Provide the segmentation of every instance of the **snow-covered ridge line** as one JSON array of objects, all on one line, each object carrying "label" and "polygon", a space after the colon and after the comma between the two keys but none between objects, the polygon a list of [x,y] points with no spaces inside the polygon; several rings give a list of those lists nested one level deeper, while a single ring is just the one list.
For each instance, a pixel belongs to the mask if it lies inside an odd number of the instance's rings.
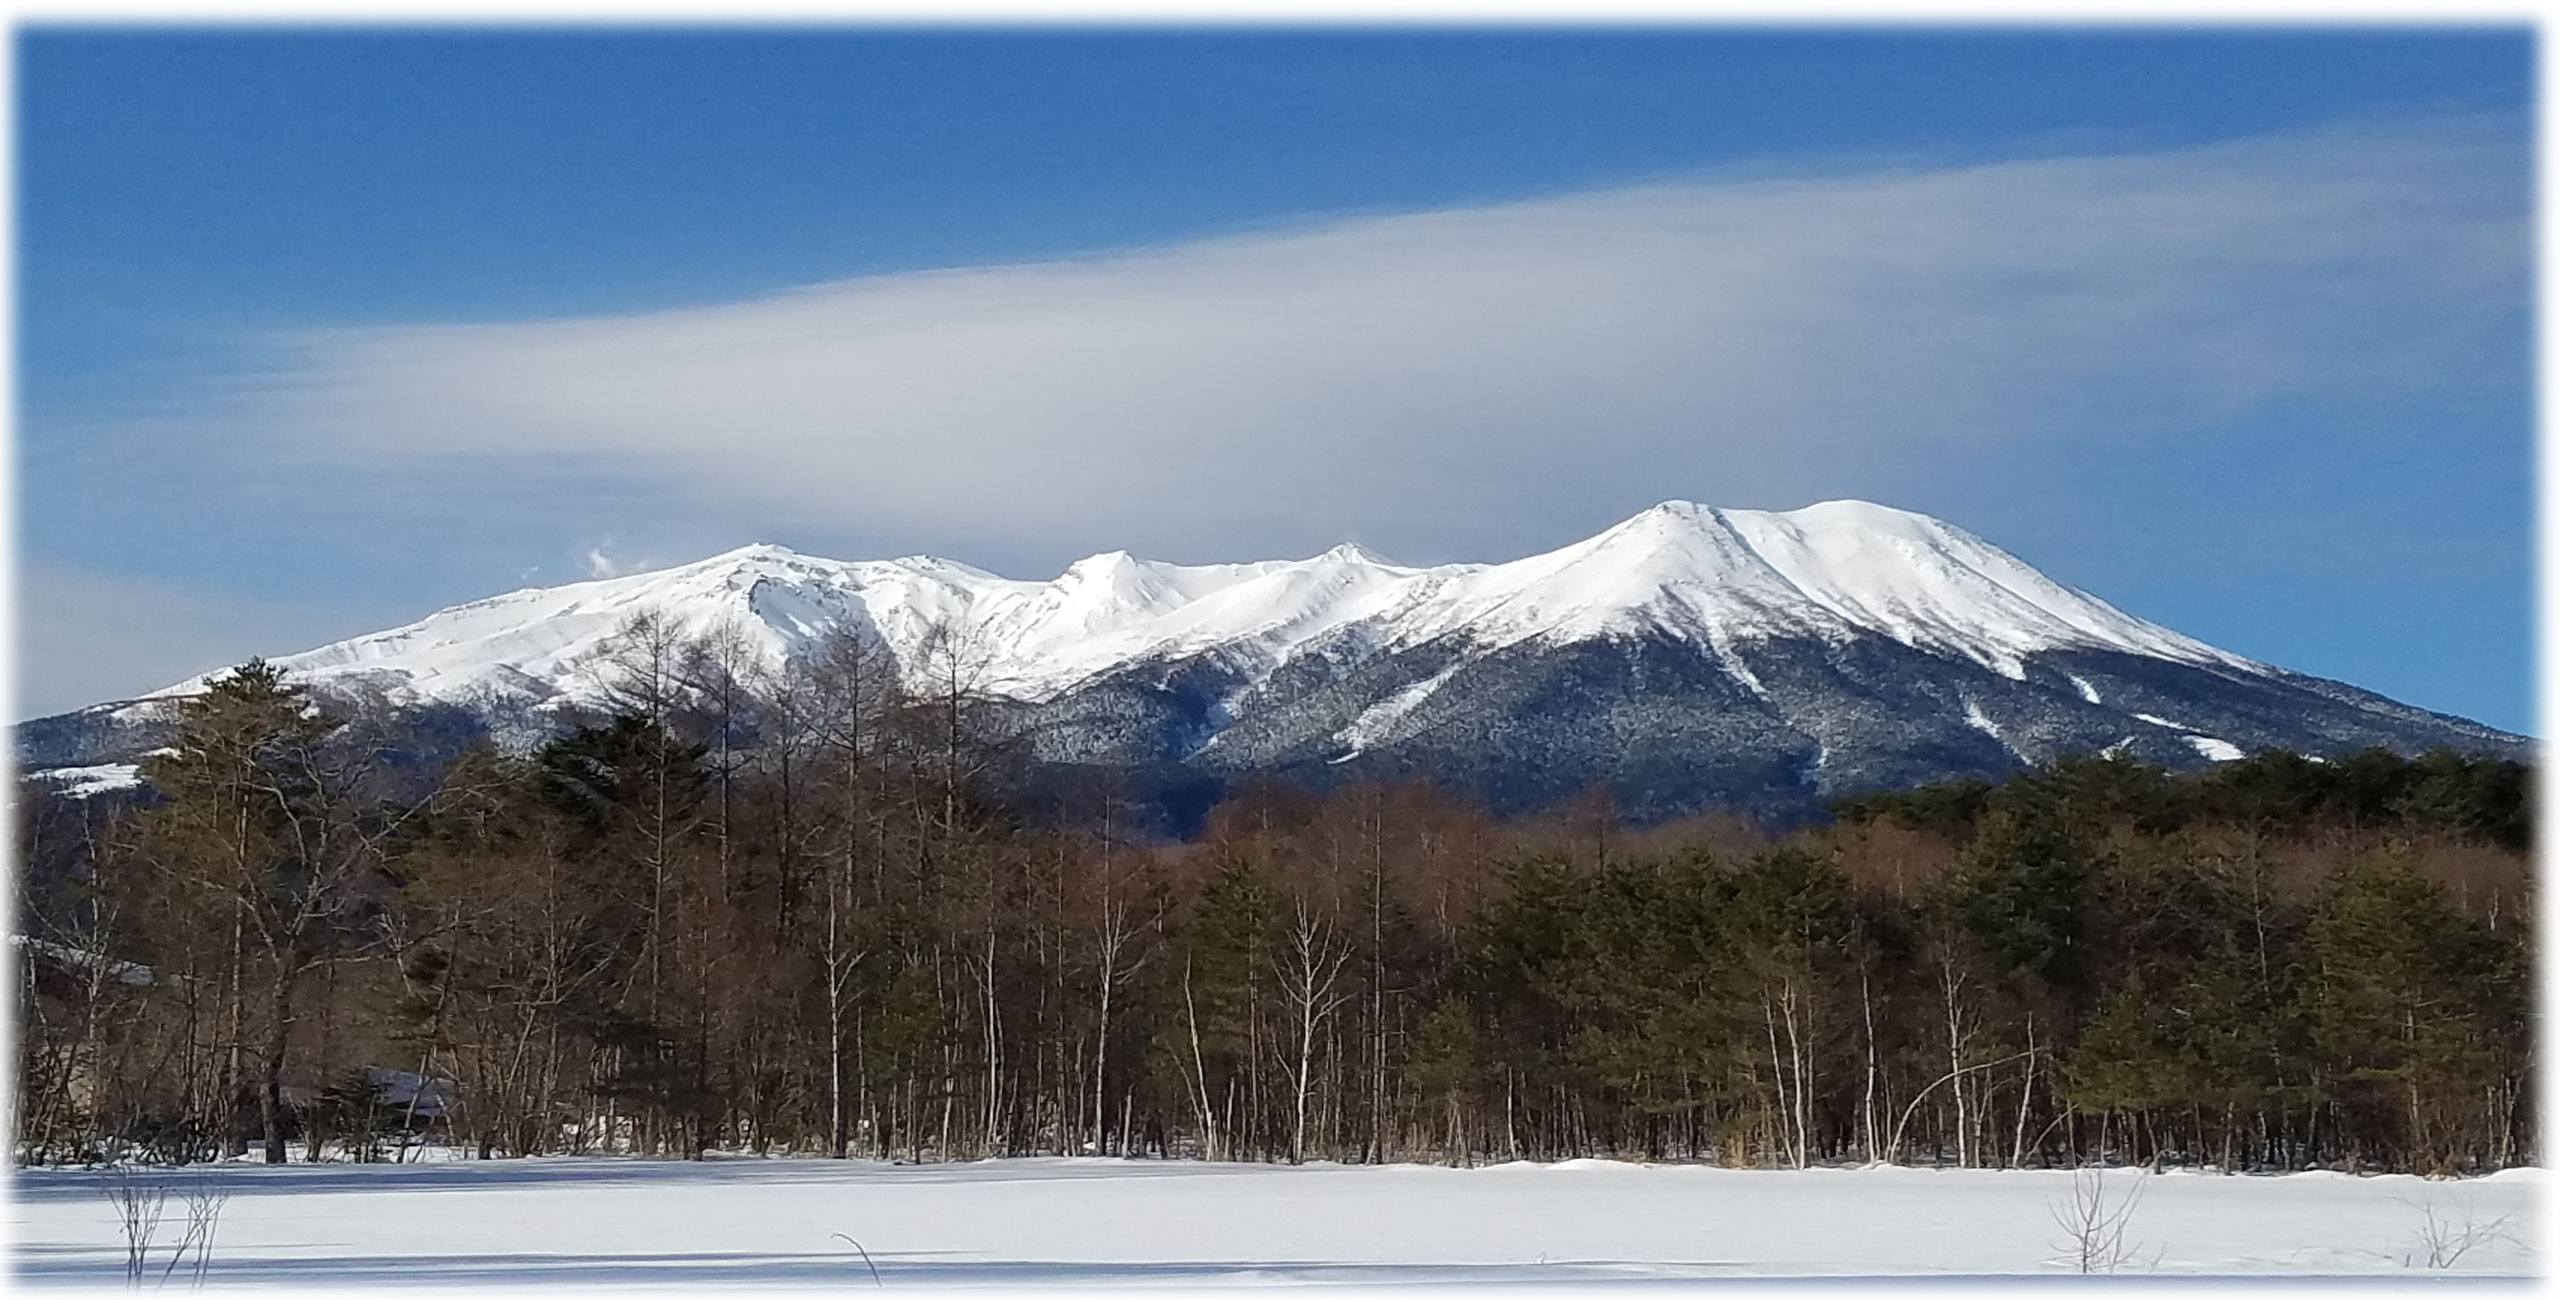
[{"label": "snow-covered ridge line", "polygon": [[[1317,642],[1384,654],[1454,636],[1485,652],[1533,639],[1554,643],[1653,633],[1695,642],[1732,664],[1731,646],[1762,639],[1884,637],[2021,678],[2025,657],[2043,651],[2091,647],[2257,674],[2264,667],[2129,615],[2044,575],[1969,533],[1924,515],[1857,501],[1833,501],[1784,512],[1715,509],[1675,500],[1579,543],[1507,563],[1401,567],[1348,544],[1304,560],[1184,566],[1109,551],[1077,562],[1053,580],[1015,580],[935,557],[843,562],[755,544],[676,568],[503,594],[440,611],[414,623],[275,660],[303,680],[359,682],[397,697],[476,703],[505,698],[547,705],[596,697],[600,653],[632,614],[654,610],[687,634],[735,624],[767,664],[809,651],[839,628],[881,642],[908,672],[919,672],[937,629],[954,633],[973,658],[978,689],[1037,702],[1125,666],[1211,654],[1256,681]],[[156,694],[198,690],[200,677]]]}]

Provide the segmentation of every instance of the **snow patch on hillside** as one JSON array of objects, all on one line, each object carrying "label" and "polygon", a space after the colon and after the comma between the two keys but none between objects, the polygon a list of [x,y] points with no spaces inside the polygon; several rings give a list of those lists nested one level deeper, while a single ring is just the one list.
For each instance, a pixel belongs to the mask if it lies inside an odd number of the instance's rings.
[{"label": "snow patch on hillside", "polygon": [[2202,735],[2189,735],[2182,738],[2203,757],[2214,762],[2238,761],[2245,757],[2244,751],[2238,746],[2226,740]]},{"label": "snow patch on hillside", "polygon": [[1981,708],[1974,700],[1966,700],[1964,719],[1967,725],[1990,736],[2023,760],[2025,756],[2008,740],[1999,727]]},{"label": "snow patch on hillside", "polygon": [[1391,728],[1468,664],[1461,660],[1420,681],[1410,684],[1365,710],[1336,737],[1349,747],[1346,753],[1330,761],[1337,763],[1347,761],[1385,737]]},{"label": "snow patch on hillside", "polygon": [[140,785],[139,764],[113,763],[97,765],[54,768],[28,773],[29,778],[46,782],[59,794],[72,798],[83,798]]}]

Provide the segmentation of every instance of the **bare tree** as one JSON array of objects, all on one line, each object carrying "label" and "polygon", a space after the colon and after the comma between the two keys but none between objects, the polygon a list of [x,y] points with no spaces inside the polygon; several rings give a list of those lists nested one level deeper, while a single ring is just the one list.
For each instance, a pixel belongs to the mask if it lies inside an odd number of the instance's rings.
[{"label": "bare tree", "polygon": [[2109,1184],[2105,1169],[2093,1166],[2075,1170],[2072,1193],[2067,1200],[2048,1204],[2050,1213],[2066,1235],[2057,1245],[2067,1262],[2080,1274],[2114,1273],[2136,1258],[2141,1242],[2127,1243],[2128,1226],[2147,1188],[2147,1175],[2134,1174],[2130,1191]]},{"label": "bare tree", "polygon": [[898,701],[897,667],[881,643],[846,628],[824,640],[809,668],[813,682],[808,719],[822,747],[831,755],[838,790],[834,850],[824,858],[820,968],[827,1036],[828,1151],[839,1158],[847,1153],[846,1046],[851,982],[869,951],[857,938],[858,888],[866,861],[877,864],[878,821],[870,784],[885,718]]},{"label": "bare tree", "polygon": [[676,622],[656,610],[642,610],[627,617],[590,667],[600,678],[608,706],[620,715],[638,718],[644,725],[650,758],[639,826],[643,866],[649,878],[648,929],[644,944],[645,1010],[655,1017],[664,986],[665,929],[676,868],[677,845],[692,825],[678,786],[678,716],[686,701],[683,671],[690,647]]},{"label": "bare tree", "polygon": [[201,1291],[207,1275],[220,1219],[230,1197],[230,1191],[217,1180],[219,1176],[200,1171],[188,1182],[183,1192],[187,1224],[183,1237],[164,1267],[161,1280],[164,1285],[182,1261],[192,1258],[191,1290]]},{"label": "bare tree", "polygon": [[1189,1082],[1201,1130],[1203,1159],[1217,1161],[1221,1153],[1217,1110],[1208,1085],[1205,1059],[1202,1047],[1197,1000],[1194,991],[1193,955],[1186,944],[1182,982],[1183,1005],[1189,1045],[1191,1072]]},{"label": "bare tree", "polygon": [[1293,1091],[1292,1163],[1302,1163],[1305,1159],[1309,1101],[1312,1093],[1319,1032],[1353,994],[1340,988],[1343,975],[1353,955],[1352,946],[1303,894],[1295,898],[1280,952],[1280,983],[1295,1032],[1294,1058],[1287,1067]]},{"label": "bare tree", "polygon": [[676,682],[707,738],[713,787],[712,829],[719,877],[724,889],[734,893],[738,887],[734,838],[734,808],[743,752],[755,734],[759,683],[768,676],[768,662],[743,623],[731,617],[684,641],[676,668]]},{"label": "bare tree", "polygon": [[[125,1244],[124,1273],[128,1290],[139,1291],[149,1274],[154,1251],[166,1213],[171,1184],[164,1172],[148,1166],[122,1165],[111,1170],[102,1192],[116,1213]],[[160,1290],[182,1265],[191,1264],[191,1289],[201,1290],[208,1270],[219,1221],[230,1195],[214,1174],[199,1172],[183,1184],[182,1193],[186,1224],[182,1237],[171,1246],[152,1289]]]},{"label": "bare tree", "polygon": [[2401,1201],[2416,1210],[2421,1218],[2415,1234],[2415,1252],[2404,1257],[2404,1264],[2435,1270],[2449,1270],[2474,1249],[2500,1239],[2513,1240],[2512,1224],[2517,1216],[2510,1214],[2483,1221],[2467,1199],[2456,1209],[2441,1209],[2432,1195],[2418,1202]]},{"label": "bare tree", "polygon": [[905,668],[912,704],[924,712],[934,774],[932,786],[940,801],[938,831],[947,844],[957,839],[962,829],[963,807],[973,783],[992,766],[994,754],[985,714],[990,703],[987,687],[996,651],[982,629],[954,619],[934,623],[920,640],[913,663]]},{"label": "bare tree", "polygon": [[1094,929],[1092,937],[1095,969],[1096,1024],[1092,1078],[1094,1151],[1100,1155],[1107,1150],[1106,1077],[1114,998],[1119,988],[1144,967],[1146,956],[1131,957],[1131,949],[1142,928],[1135,917],[1133,893],[1137,892],[1139,859],[1133,854],[1114,854],[1113,836],[1117,801],[1106,795],[1098,856],[1095,861],[1091,886],[1094,897]]},{"label": "bare tree", "polygon": [[111,1173],[103,1193],[115,1211],[126,1245],[124,1271],[128,1289],[139,1290],[146,1272],[153,1244],[164,1216],[168,1189],[163,1183],[136,1166],[122,1166]]},{"label": "bare tree", "polygon": [[1961,1082],[1964,1077],[2029,1057],[2033,1053],[2024,1051],[1994,1059],[1963,1065],[1944,1073],[1914,1094],[1902,1113],[1884,1147],[1884,1159],[1891,1161],[1897,1159],[1901,1150],[1903,1137],[1910,1121],[1922,1103],[1939,1087]]}]

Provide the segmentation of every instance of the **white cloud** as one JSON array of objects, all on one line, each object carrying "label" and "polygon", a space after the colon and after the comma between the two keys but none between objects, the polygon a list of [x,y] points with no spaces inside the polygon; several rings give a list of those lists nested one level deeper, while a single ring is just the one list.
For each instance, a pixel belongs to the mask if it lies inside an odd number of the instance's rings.
[{"label": "white cloud", "polygon": [[887,534],[1235,559],[1389,520],[1471,541],[1469,520],[1605,500],[1600,520],[1666,495],[1779,506],[1838,492],[1844,465],[1873,474],[1995,456],[2028,440],[2074,439],[2114,456],[2275,403],[2447,391],[2520,373],[2530,253],[2525,145],[2494,125],[2455,121],[2263,139],[2175,151],[1784,178],[1717,177],[1455,210],[1372,217],[1075,260],[876,277],[704,308],[598,318],[331,331],[294,337],[238,413],[297,457],[650,481],[710,508]]}]

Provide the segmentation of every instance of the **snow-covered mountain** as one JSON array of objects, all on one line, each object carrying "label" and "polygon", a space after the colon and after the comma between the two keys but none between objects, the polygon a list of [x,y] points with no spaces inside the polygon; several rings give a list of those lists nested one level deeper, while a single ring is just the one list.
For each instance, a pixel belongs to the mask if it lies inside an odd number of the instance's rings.
[{"label": "snow-covered mountain", "polygon": [[[633,614],[652,610],[689,635],[736,628],[756,661],[775,668],[840,631],[874,642],[920,679],[931,656],[961,646],[976,690],[995,697],[1044,764],[1124,768],[1159,783],[1215,783],[1259,772],[1316,783],[1427,773],[1519,810],[1607,781],[1632,812],[1660,815],[1721,803],[1784,813],[1852,789],[2009,768],[2070,751],[2116,748],[2183,766],[2277,745],[2322,754],[2377,744],[2523,753],[2522,738],[2241,658],[2130,615],[2050,579],[1976,536],[1930,517],[1862,502],[1838,500],[1780,513],[1665,503],[1578,544],[1504,564],[1401,567],[1347,544],[1306,560],[1184,567],[1106,552],[1048,581],[1011,580],[943,559],[837,562],[759,544],[678,568],[497,596],[274,662],[330,694],[468,716],[513,743],[530,743],[605,705],[606,651]],[[150,737],[167,700],[195,691],[200,677],[145,697],[26,725],[19,743],[28,766],[97,768]]]},{"label": "snow-covered mountain", "polygon": [[[1842,500],[1781,514],[1664,503],[1580,544],[1503,565],[1398,566],[1347,544],[1306,560],[1184,567],[1111,552],[1079,560],[1053,581],[1017,581],[933,557],[845,563],[758,544],[669,570],[511,593],[441,611],[418,622],[275,660],[302,681],[362,680],[400,697],[470,704],[500,695],[599,705],[601,651],[631,614],[654,609],[695,635],[729,622],[745,630],[770,665],[809,651],[837,627],[878,637],[910,671],[921,672],[926,637],[947,627],[971,645],[983,689],[1025,701],[1045,701],[1132,665],[1216,655],[1243,680],[1258,682],[1308,648],[1354,631],[1373,652],[1391,652],[1462,634],[1484,652],[1538,639],[1560,643],[1661,632],[1708,647],[1748,686],[1752,674],[1731,649],[1744,641],[1810,637],[1835,644],[1874,634],[2021,678],[2030,655],[2069,648],[2112,650],[2252,672],[2263,667],[2143,621],[2054,582],[1974,536],[1923,515]],[[202,678],[153,693],[192,694]]]}]

